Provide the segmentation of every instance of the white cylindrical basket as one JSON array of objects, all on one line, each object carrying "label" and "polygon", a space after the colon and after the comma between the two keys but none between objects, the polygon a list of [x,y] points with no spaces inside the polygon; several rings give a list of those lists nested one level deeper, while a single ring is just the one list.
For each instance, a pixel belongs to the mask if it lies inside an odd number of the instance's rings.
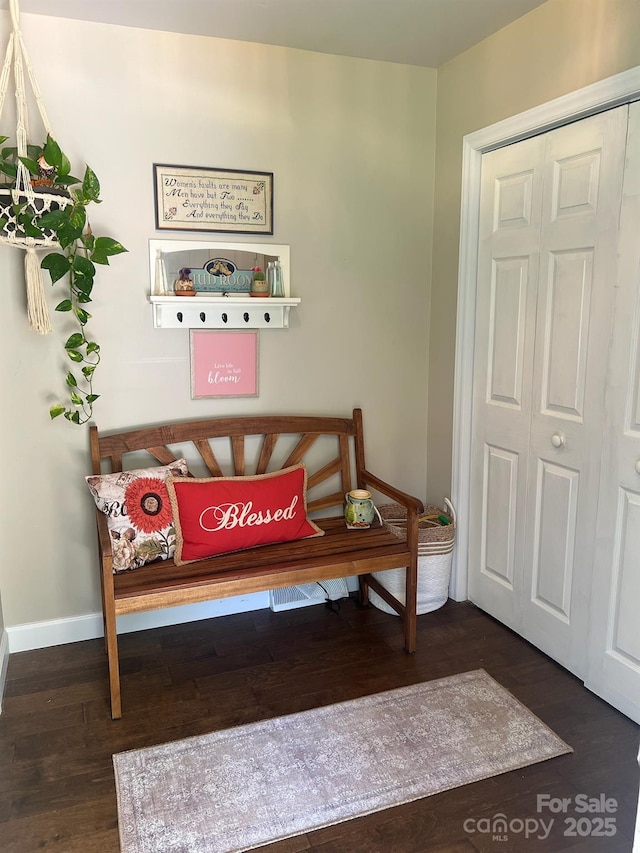
[{"label": "white cylindrical basket", "polygon": [[[433,505],[425,506],[425,511],[419,522],[418,543],[417,613],[421,614],[430,612],[443,606],[447,602],[453,550],[455,539],[455,511],[450,501],[445,499],[445,510]],[[397,504],[386,504],[378,507],[382,521],[387,528],[400,538],[406,539],[406,508]],[[404,605],[406,586],[405,567],[373,573],[373,577],[378,581]],[[369,601],[380,610],[393,615],[399,615],[379,596],[370,588],[369,593]],[[446,516],[450,522],[447,526],[436,521],[438,515]]]}]

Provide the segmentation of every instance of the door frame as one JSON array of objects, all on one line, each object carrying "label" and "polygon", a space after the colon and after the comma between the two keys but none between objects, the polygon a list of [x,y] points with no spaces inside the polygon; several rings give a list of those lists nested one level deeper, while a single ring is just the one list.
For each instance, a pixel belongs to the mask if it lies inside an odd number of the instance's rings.
[{"label": "door frame", "polygon": [[457,541],[454,549],[450,596],[457,601],[467,600],[468,595],[468,578],[472,409],[472,394],[474,361],[477,263],[482,154],[550,130],[579,119],[640,99],[640,66],[633,68],[467,135],[463,139],[462,187],[455,359],[452,473],[452,499],[457,511]]}]

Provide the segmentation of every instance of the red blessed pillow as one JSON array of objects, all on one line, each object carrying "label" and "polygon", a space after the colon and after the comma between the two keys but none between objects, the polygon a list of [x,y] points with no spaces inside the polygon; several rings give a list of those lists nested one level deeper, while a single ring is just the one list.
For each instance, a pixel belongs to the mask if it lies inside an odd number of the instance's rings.
[{"label": "red blessed pillow", "polygon": [[173,510],[176,533],[175,563],[179,565],[223,553],[269,544],[325,535],[323,531],[306,517],[306,469],[301,464],[276,472],[262,475],[204,479],[181,477],[168,477],[167,486]]}]

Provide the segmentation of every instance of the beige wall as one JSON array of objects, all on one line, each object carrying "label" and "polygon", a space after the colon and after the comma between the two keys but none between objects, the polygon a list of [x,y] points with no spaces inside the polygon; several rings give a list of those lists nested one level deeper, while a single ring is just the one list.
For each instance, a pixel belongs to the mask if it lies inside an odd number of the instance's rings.
[{"label": "beige wall", "polygon": [[[364,407],[369,466],[407,491],[423,495],[426,476],[427,364],[435,138],[436,71],[237,42],[91,24],[24,14],[21,25],[56,136],[75,164],[79,157],[87,158],[102,182],[104,202],[92,216],[94,231],[118,237],[130,250],[97,276],[90,329],[102,347],[103,364],[96,376],[96,424],[104,429],[215,415],[284,412],[348,414],[355,404]],[[152,181],[153,162],[273,171],[275,175],[275,232],[272,241],[291,245],[292,292],[303,299],[289,330],[260,333],[260,397],[234,400],[190,400],[188,332],[153,329],[148,301],[148,240],[155,235]],[[64,387],[60,335],[41,337],[27,329],[19,252],[2,246],[0,260],[4,296],[0,372],[3,402],[0,426],[4,455],[1,589],[7,627],[100,611],[91,498],[82,479],[89,469],[87,429],[49,421],[48,406]],[[7,39],[8,15],[0,16],[0,43]],[[57,285],[51,304],[63,297]]]},{"label": "beige wall", "polygon": [[428,463],[428,498],[438,500],[450,492],[451,450],[458,252],[460,213],[462,141],[464,135],[580,88],[640,64],[640,3],[636,0],[551,0],[542,6],[438,69],[436,188],[429,372]]}]

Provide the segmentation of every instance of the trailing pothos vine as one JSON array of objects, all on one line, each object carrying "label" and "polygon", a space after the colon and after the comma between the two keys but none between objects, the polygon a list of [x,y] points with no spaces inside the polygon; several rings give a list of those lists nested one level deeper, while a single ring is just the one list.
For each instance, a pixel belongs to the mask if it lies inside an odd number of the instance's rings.
[{"label": "trailing pothos vine", "polygon": [[[128,251],[114,238],[97,236],[93,233],[87,219],[87,206],[92,203],[100,203],[100,184],[93,170],[87,165],[82,181],[71,174],[70,162],[52,137],[48,135],[44,147],[28,145],[27,156],[19,158],[29,171],[34,188],[61,193],[72,201],[65,206],[40,214],[23,203],[12,206],[18,225],[33,238],[44,237],[44,229],[54,232],[59,248],[46,254],[40,266],[49,272],[53,284],[66,278],[68,292],[66,298],[59,302],[54,310],[73,316],[79,328],[67,338],[64,347],[67,357],[77,366],[65,374],[70,403],[56,403],[49,408],[52,420],[62,415],[73,424],[85,424],[92,416],[94,403],[100,396],[93,391],[94,374],[100,362],[100,346],[86,334],[86,327],[91,315],[84,307],[91,302],[97,265],[109,265],[109,257]],[[4,148],[0,153],[0,171],[15,181],[18,155],[15,148]],[[0,137],[1,145],[8,137]],[[0,220],[0,227],[7,223]]]}]

